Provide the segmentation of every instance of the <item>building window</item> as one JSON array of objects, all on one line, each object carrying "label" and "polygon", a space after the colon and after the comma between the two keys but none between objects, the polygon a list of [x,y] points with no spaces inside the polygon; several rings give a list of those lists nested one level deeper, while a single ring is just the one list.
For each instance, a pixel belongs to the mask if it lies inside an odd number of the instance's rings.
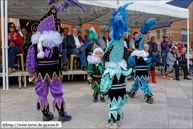
[{"label": "building window", "polygon": [[160,30],[158,30],[157,33],[157,39],[160,39]]},{"label": "building window", "polygon": [[181,29],[181,41],[187,41],[187,30],[185,29]]},{"label": "building window", "polygon": [[148,31],[148,40],[150,40],[150,33]]},{"label": "building window", "polygon": [[165,29],[163,30],[164,36],[167,36],[167,30]]}]

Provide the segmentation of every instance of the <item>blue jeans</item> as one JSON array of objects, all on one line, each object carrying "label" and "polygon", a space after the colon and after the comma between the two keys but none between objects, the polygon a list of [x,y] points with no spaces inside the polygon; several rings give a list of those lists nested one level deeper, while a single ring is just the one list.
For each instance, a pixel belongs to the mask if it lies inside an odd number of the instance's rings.
[{"label": "blue jeans", "polygon": [[8,67],[14,68],[13,67],[13,66],[15,59],[16,55],[22,53],[20,48],[17,46],[13,47],[9,47],[8,50]]},{"label": "blue jeans", "polygon": [[67,58],[67,49],[65,47],[62,52],[63,58],[63,66],[67,64],[66,60]]},{"label": "blue jeans", "polygon": [[160,55],[158,53],[157,56],[154,54],[153,53],[153,58],[154,62],[158,63],[159,61],[160,63]]},{"label": "blue jeans", "polygon": [[75,53],[76,49],[73,49],[73,54],[76,55],[80,55],[80,60],[82,68],[83,66],[87,66],[86,53],[86,52],[89,48],[91,45],[91,43],[87,42],[89,43],[86,43],[80,47],[85,47],[86,49],[84,51],[76,53],[76,51]]}]

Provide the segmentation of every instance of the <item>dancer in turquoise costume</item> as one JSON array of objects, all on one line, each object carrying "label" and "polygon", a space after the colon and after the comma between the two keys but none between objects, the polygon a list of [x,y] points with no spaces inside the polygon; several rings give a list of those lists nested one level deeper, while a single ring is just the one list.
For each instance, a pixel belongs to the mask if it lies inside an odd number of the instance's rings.
[{"label": "dancer in turquoise costume", "polygon": [[101,81],[100,90],[103,95],[108,95],[107,105],[109,110],[108,119],[108,124],[104,126],[107,128],[117,128],[117,126],[120,126],[120,118],[123,117],[123,113],[121,107],[125,106],[124,105],[128,100],[126,93],[127,77],[131,74],[132,70],[132,68],[131,67],[128,71],[127,68],[127,64],[125,60],[123,59],[124,51],[124,43],[122,39],[123,33],[127,31],[128,27],[126,25],[127,16],[125,13],[126,8],[129,4],[133,3],[129,3],[119,8],[119,9],[112,13],[111,25],[112,29],[111,34],[112,40],[106,49],[105,53],[103,58],[105,62],[105,67],[106,69],[102,77]]},{"label": "dancer in turquoise costume", "polygon": [[146,81],[147,77],[148,79],[148,71],[150,67],[151,59],[151,58],[148,53],[144,51],[144,38],[142,34],[147,34],[151,26],[156,24],[155,20],[150,19],[146,20],[142,27],[140,31],[141,33],[135,40],[135,51],[132,52],[131,55],[128,60],[129,64],[129,67],[134,67],[136,72],[135,75],[134,79],[135,81],[134,85],[131,90],[126,93],[132,98],[135,96],[140,86],[141,90],[144,90],[144,95],[145,93],[144,99],[146,99],[146,102],[150,104],[154,103],[153,102],[153,94],[152,94],[147,82]]}]

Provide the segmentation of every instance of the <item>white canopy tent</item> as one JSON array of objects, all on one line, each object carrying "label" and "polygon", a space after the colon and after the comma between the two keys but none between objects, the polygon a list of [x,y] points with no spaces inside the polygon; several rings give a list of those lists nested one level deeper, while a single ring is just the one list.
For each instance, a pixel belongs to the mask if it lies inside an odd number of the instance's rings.
[{"label": "white canopy tent", "polygon": [[[187,9],[177,7],[169,5],[159,1],[139,1],[133,0],[134,4],[128,6],[127,9],[128,20],[127,21],[129,27],[140,27],[143,25],[144,21],[150,18],[155,18],[157,24],[158,24],[175,21],[183,19],[187,19],[189,16],[189,10]],[[78,1],[83,4],[87,7],[89,8],[90,12],[85,12],[80,9],[81,8],[75,7],[70,7],[66,9],[61,13],[58,13],[58,18],[62,19],[62,23],[69,24],[77,25],[81,25],[82,23],[97,24],[109,25],[110,23],[111,15],[114,10],[117,9],[117,1],[115,0],[80,0]],[[45,0],[10,0],[8,6],[8,17],[15,18],[34,20],[38,20],[46,13],[49,8]],[[119,5],[121,6],[132,1],[124,0],[119,0]]]},{"label": "white canopy tent", "polygon": [[[157,24],[175,21],[185,19],[187,19],[187,44],[189,48],[189,46],[189,10],[187,9],[177,7],[165,4],[159,1],[136,1],[120,0],[119,5],[121,6],[127,3],[134,2],[133,4],[128,6],[126,12],[128,16],[127,23],[129,27],[141,27],[145,21],[150,18],[154,18]],[[85,5],[91,12],[85,12],[77,7],[69,7],[62,12],[63,13],[58,14],[58,18],[59,18],[63,21],[61,22],[67,24],[80,25],[83,23],[95,24],[110,25],[111,16],[112,12],[117,9],[117,1],[109,0],[101,1],[103,0],[79,0],[79,2]],[[38,20],[47,12],[50,7],[46,4],[47,0],[13,0],[9,1],[5,0],[5,16],[2,11],[4,11],[3,6],[3,0],[1,0],[1,17],[5,17],[5,27],[2,31],[2,43],[4,43],[4,39],[3,38],[5,29],[5,37],[6,40],[7,33],[7,21],[6,17],[24,19],[34,20]],[[3,50],[5,49],[7,53],[7,42],[5,39],[5,47],[3,44],[2,46]],[[8,90],[9,84],[7,78],[6,81],[7,90]],[[3,77],[3,89],[5,89],[5,85],[4,81],[5,79]],[[6,10],[9,10],[7,15]],[[8,74],[5,75],[8,79]],[[2,29],[4,27],[2,23]],[[6,59],[7,59],[7,54],[6,55]],[[8,68],[5,69],[8,71]],[[3,55],[3,59],[4,57],[5,55]],[[188,50],[189,55],[189,49]],[[188,64],[189,67],[189,61]],[[5,74],[5,70],[4,71]]]}]

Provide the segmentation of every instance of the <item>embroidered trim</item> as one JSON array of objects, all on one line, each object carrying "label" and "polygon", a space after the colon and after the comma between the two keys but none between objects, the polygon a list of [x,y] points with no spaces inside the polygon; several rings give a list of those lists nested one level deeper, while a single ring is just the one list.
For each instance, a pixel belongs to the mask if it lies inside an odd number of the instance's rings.
[{"label": "embroidered trim", "polygon": [[55,106],[52,105],[53,106],[53,110],[55,110],[55,108],[56,102],[58,107],[60,110],[61,108],[62,101],[63,103],[63,107],[65,111],[66,104],[67,103],[63,102],[62,98],[61,100],[60,103],[60,107],[59,105],[57,101],[58,100],[55,100],[54,105]]},{"label": "embroidered trim", "polygon": [[[58,80],[62,80],[63,76],[60,71],[59,73],[59,77],[56,72],[53,72],[52,77],[51,79],[49,75],[47,72],[44,78],[43,79],[41,73],[38,74],[36,80],[37,81],[40,75],[42,82],[46,81],[45,80],[47,76],[51,82],[53,82],[54,76],[55,74]],[[36,74],[36,73],[35,72],[35,74]]]},{"label": "embroidered trim", "polygon": [[[40,108],[43,112],[44,106],[45,108],[46,109],[48,105],[48,100],[46,106],[45,107],[45,103],[43,103],[43,107],[41,107],[41,103],[39,99],[37,103],[38,104],[39,102],[40,106]],[[36,106],[36,108],[37,108],[37,107]],[[39,109],[38,108],[38,110],[39,110]]]}]

